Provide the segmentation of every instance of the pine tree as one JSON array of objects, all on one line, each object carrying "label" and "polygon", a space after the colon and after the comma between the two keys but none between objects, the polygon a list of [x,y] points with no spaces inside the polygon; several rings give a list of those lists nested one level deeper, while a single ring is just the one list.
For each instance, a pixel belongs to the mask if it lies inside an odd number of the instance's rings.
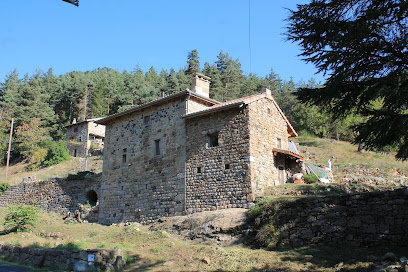
[{"label": "pine tree", "polygon": [[[408,124],[408,15],[408,3],[404,0],[358,0],[352,1],[314,0],[310,4],[298,5],[296,10],[291,12],[289,19],[288,39],[299,43],[302,48],[301,55],[305,61],[313,63],[320,72],[328,73],[329,77],[322,88],[314,89],[305,89],[299,93],[301,100],[327,107],[336,117],[343,117],[356,111],[369,119],[356,127],[357,137],[354,143],[362,143],[366,149],[377,150],[387,146],[396,146],[398,150],[396,157],[404,160],[408,159],[408,135],[406,131]],[[378,100],[382,101],[379,107],[373,106]]]},{"label": "pine tree", "polygon": [[180,90],[180,91],[188,89],[191,87],[191,77],[186,75],[186,74],[183,69],[180,68],[176,75],[178,82]]},{"label": "pine tree", "polygon": [[148,70],[150,71],[146,72],[145,78],[146,82],[146,86],[150,87],[157,88],[160,81],[159,77],[154,67],[153,66]]},{"label": "pine tree", "polygon": [[221,74],[221,80],[223,84],[224,90],[223,96],[223,100],[231,100],[239,97],[240,89],[243,79],[242,71],[241,66],[238,59],[234,61],[228,54],[224,54],[222,50],[218,56],[216,62],[217,68]]},{"label": "pine tree", "polygon": [[18,105],[16,99],[17,99],[18,91],[22,83],[22,79],[19,79],[19,74],[16,68],[11,73],[7,74],[5,82],[0,84],[1,92],[1,100],[0,104],[2,109],[2,113],[7,112],[11,112],[9,113],[13,114]]},{"label": "pine tree", "polygon": [[200,70],[200,64],[199,60],[198,51],[195,49],[188,53],[187,60],[187,68],[185,72],[185,74],[189,76],[196,72],[199,72]]},{"label": "pine tree", "polygon": [[219,70],[217,68],[215,64],[210,65],[206,62],[204,65],[203,73],[211,78],[210,93],[210,97],[218,101],[222,101],[224,92],[223,84],[221,80],[221,74]]},{"label": "pine tree", "polygon": [[166,95],[170,95],[178,92],[181,91],[181,87],[178,80],[177,75],[174,69],[172,68],[171,68],[168,76],[167,77]]}]

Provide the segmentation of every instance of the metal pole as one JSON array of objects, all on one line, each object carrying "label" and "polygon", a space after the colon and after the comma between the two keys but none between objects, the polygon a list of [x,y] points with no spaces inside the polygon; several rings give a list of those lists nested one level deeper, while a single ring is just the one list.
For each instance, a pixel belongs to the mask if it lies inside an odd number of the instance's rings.
[{"label": "metal pole", "polygon": [[13,117],[11,123],[10,134],[8,148],[7,156],[6,169],[6,182],[8,178],[9,161],[10,157],[11,146],[12,136],[13,129],[14,119]]}]

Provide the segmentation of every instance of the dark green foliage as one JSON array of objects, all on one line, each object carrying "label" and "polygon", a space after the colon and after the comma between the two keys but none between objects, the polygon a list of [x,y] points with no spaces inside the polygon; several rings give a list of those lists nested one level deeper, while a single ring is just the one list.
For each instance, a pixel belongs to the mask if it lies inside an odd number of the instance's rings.
[{"label": "dark green foliage", "polygon": [[49,166],[57,164],[65,161],[69,159],[69,154],[67,150],[67,146],[65,142],[64,141],[60,141],[58,142],[52,142],[48,149],[47,153],[43,162],[44,166]]},{"label": "dark green foliage", "polygon": [[89,176],[95,175],[95,173],[91,171],[81,171],[83,172],[79,172],[75,174],[69,174],[67,178],[67,180],[81,180],[85,179]]},{"label": "dark green foliage", "polygon": [[[187,57],[187,65],[185,70],[171,68],[169,72],[163,69],[158,74],[153,66],[146,73],[138,66],[131,72],[125,71],[121,73],[116,70],[108,68],[99,68],[92,71],[82,72],[73,71],[56,77],[51,68],[47,72],[37,71],[31,76],[20,78],[17,70],[12,71],[0,85],[0,155],[3,159],[6,153],[11,117],[15,118],[14,130],[15,134],[12,149],[16,157],[29,158],[33,167],[38,167],[43,159],[45,150],[44,142],[65,140],[64,127],[72,122],[74,118],[78,121],[92,118],[101,117],[123,111],[151,101],[160,98],[162,90],[167,96],[191,87],[191,73],[201,70],[197,50],[192,50]],[[311,80],[307,83],[296,83],[292,80],[284,81],[271,69],[271,73],[263,77],[253,74],[245,75],[241,69],[241,65],[238,59],[234,59],[222,50],[217,57],[217,61],[213,63],[205,63],[202,73],[211,77],[210,98],[220,101],[230,100],[258,93],[266,87],[272,90],[273,95],[285,114],[297,130],[324,137],[352,140],[355,135],[349,126],[354,126],[365,120],[356,112],[348,116],[346,121],[332,120],[332,115],[320,106],[299,103],[297,96],[299,86],[311,88],[322,87]],[[382,100],[373,106],[382,107]],[[46,165],[53,163],[51,159],[47,159]],[[400,129],[402,123],[395,125]],[[360,134],[364,133],[362,128]]]},{"label": "dark green foliage", "polygon": [[34,206],[30,205],[8,205],[7,208],[7,213],[5,217],[4,225],[14,231],[24,231],[35,225],[38,217],[38,208]]},{"label": "dark green foliage", "polygon": [[9,187],[9,183],[0,183],[0,195],[1,195],[5,192],[6,192]]},{"label": "dark green foliage", "polygon": [[188,58],[187,64],[187,68],[185,72],[186,75],[190,75],[196,72],[199,72],[200,70],[200,64],[199,60],[198,51],[195,49],[188,53],[187,60]]},{"label": "dark green foliage", "polygon": [[223,84],[222,97],[222,101],[232,100],[239,97],[240,91],[244,79],[242,70],[241,69],[241,65],[238,59],[234,60],[230,57],[228,53],[224,54],[222,50],[218,56],[218,60],[215,63],[221,75],[221,80]]},{"label": "dark green foliage", "polygon": [[256,204],[248,213],[249,221],[253,223],[258,231],[256,236],[251,239],[251,243],[257,244],[259,246],[270,248],[276,248],[279,244],[279,233],[280,235],[279,219],[281,212],[281,205],[286,201],[273,201],[267,198]]},{"label": "dark green foliage", "polygon": [[71,251],[78,251],[82,249],[82,247],[76,243],[74,242],[69,242],[65,244],[60,244],[55,248],[57,249]]},{"label": "dark green foliage", "polygon": [[302,101],[323,106],[331,111],[335,117],[342,117],[356,113],[366,117],[364,122],[355,127],[356,135],[355,143],[362,143],[365,148],[371,150],[376,150],[385,146],[397,146],[398,151],[396,157],[404,160],[408,159],[408,134],[406,134],[408,123],[408,3],[403,0],[354,0],[350,1],[314,0],[310,4],[298,5],[296,11],[292,11],[289,18],[288,39],[299,43],[303,50],[302,55],[305,61],[313,63],[320,71],[330,75],[322,88],[305,88],[299,94]]},{"label": "dark green foliage", "polygon": [[304,179],[305,183],[310,184],[319,182],[319,180],[317,176],[313,174],[306,174],[304,177]]}]

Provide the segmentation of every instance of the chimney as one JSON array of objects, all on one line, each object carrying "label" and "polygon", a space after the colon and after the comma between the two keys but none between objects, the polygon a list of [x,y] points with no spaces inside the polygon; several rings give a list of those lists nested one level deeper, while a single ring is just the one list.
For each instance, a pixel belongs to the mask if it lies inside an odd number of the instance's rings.
[{"label": "chimney", "polygon": [[210,82],[211,78],[197,72],[192,74],[192,91],[195,92],[200,95],[207,97],[209,97],[209,92]]},{"label": "chimney", "polygon": [[266,88],[265,87],[262,91],[262,93],[265,93],[268,98],[272,98],[272,94],[270,89]]}]

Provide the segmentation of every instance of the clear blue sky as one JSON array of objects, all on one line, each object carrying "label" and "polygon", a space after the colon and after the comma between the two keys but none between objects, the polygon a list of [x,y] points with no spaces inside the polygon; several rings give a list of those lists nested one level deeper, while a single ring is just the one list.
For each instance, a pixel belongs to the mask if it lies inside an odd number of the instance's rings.
[{"label": "clear blue sky", "polygon": [[137,64],[146,72],[152,65],[159,71],[163,68],[168,70],[172,67],[178,69],[185,66],[188,52],[197,48],[202,66],[206,62],[213,63],[221,50],[240,60],[245,75],[252,72],[262,76],[269,74],[271,68],[285,80],[289,80],[292,75],[296,82],[300,80],[306,81],[312,77],[319,81],[325,80],[321,74],[315,75],[316,70],[312,64],[306,64],[297,56],[300,52],[297,45],[285,41],[284,32],[288,13],[284,8],[295,8],[295,5],[309,2],[304,0],[251,0],[251,31],[252,65],[250,65],[248,22],[249,0],[210,0],[202,1],[180,0],[176,1],[162,0],[143,1],[139,0],[80,0],[79,8],[60,0],[0,0],[0,82],[4,81],[6,75],[16,67],[21,76],[26,73],[30,75],[37,69],[46,70],[52,66],[56,75],[72,71],[85,71],[103,67],[113,68],[121,71],[134,69]]}]

